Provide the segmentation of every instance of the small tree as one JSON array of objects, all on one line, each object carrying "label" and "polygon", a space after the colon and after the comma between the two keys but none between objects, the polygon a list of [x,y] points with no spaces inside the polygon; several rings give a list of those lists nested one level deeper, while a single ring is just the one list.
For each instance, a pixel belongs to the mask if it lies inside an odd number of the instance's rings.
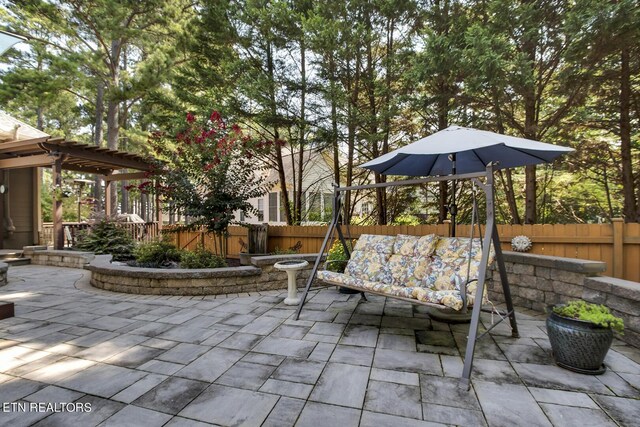
[{"label": "small tree", "polygon": [[[170,201],[176,212],[189,218],[189,224],[176,226],[175,231],[186,230],[190,231],[202,229],[214,235],[215,253],[226,257],[226,248],[224,243],[229,225],[241,223],[235,220],[234,213],[257,214],[257,209],[249,203],[249,199],[260,197],[267,193],[269,186],[263,173],[264,167],[257,159],[272,146],[270,142],[256,141],[242,131],[238,125],[229,126],[215,110],[207,119],[199,121],[191,112],[186,115],[186,125],[172,137],[168,141],[164,134],[156,133],[151,136],[151,143],[156,153],[167,162],[155,175],[157,179],[155,189],[166,203]],[[151,191],[153,187],[149,181],[138,186],[142,192]]]}]

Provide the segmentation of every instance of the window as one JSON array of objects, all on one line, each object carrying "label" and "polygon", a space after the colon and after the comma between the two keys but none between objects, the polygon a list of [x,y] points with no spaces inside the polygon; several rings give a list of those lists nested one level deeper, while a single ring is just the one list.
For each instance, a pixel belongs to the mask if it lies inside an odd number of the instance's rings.
[{"label": "window", "polygon": [[268,220],[273,222],[277,222],[278,220],[277,215],[278,217],[278,193],[274,192],[270,192],[269,195],[268,204],[269,202],[269,215]]},{"label": "window", "polygon": [[240,211],[240,221],[243,222],[245,221],[245,215],[244,211]]},{"label": "window", "polygon": [[369,202],[363,202],[362,204],[361,211],[362,215],[369,215],[371,212],[371,207]]},{"label": "window", "polygon": [[264,200],[265,199],[261,198],[259,199],[258,200],[258,207],[257,205],[258,213],[258,218],[257,218],[260,222],[264,221]]},{"label": "window", "polygon": [[286,217],[285,206],[284,202],[282,198],[282,194],[281,192],[277,193],[280,195],[280,211],[279,209],[280,216],[279,220],[283,222],[286,221]]},{"label": "window", "polygon": [[323,221],[327,221],[331,219],[332,218],[333,206],[333,193],[324,193],[323,200],[323,215],[322,219]]}]

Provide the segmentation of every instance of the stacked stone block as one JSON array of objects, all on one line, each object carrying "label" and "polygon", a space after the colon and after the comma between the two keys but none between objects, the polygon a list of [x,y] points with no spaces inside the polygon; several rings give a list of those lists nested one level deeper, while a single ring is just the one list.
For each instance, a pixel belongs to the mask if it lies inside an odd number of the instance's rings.
[{"label": "stacked stone block", "polygon": [[[607,270],[604,262],[509,252],[505,252],[504,256],[506,269],[514,304],[519,307],[529,308],[538,311],[545,311],[547,306],[579,299],[608,306],[614,314],[623,318],[626,326],[625,333],[620,338],[636,346],[640,346],[640,283],[633,282],[597,275]],[[489,299],[495,303],[505,302],[497,266],[493,265],[491,275],[492,280],[488,283]]]}]

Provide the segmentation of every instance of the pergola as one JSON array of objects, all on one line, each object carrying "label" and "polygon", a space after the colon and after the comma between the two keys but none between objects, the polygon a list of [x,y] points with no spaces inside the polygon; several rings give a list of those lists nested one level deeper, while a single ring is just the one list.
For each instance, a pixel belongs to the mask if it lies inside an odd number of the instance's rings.
[{"label": "pergola", "polygon": [[[73,171],[101,175],[105,181],[105,211],[108,217],[114,212],[111,205],[111,184],[115,181],[141,179],[146,177],[145,172],[151,171],[152,165],[147,159],[135,154],[65,140],[64,138],[54,138],[47,136],[33,138],[0,142],[0,170],[40,167],[51,167],[54,187],[62,184],[62,169]],[[62,221],[62,201],[54,198],[53,207],[54,249],[63,249],[64,233]],[[161,222],[160,210],[156,208],[156,221]],[[138,171],[130,173],[121,173],[125,169]],[[156,207],[159,208],[159,201],[156,196]]]}]

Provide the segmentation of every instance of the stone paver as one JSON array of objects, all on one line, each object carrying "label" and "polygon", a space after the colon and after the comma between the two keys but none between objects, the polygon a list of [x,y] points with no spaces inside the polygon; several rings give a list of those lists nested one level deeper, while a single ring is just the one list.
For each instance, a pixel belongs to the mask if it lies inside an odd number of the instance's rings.
[{"label": "stone paver", "polygon": [[216,383],[234,387],[255,390],[259,389],[269,377],[276,367],[243,362],[238,362],[215,381]]},{"label": "stone paver", "polygon": [[142,425],[150,427],[158,427],[162,426],[171,419],[171,415],[165,414],[155,411],[130,405],[124,408],[99,425],[101,427],[133,427]]},{"label": "stone paver", "polygon": [[[640,417],[640,351],[617,340],[606,358],[607,372],[600,376],[584,376],[554,366],[544,326],[544,315],[529,311],[519,314],[521,338],[512,339],[506,323],[478,342],[471,390],[459,388],[467,325],[452,325],[430,320],[423,307],[375,296],[362,303],[359,295],[344,295],[331,288],[311,291],[300,320],[294,320],[295,308],[283,305],[286,290],[226,296],[186,297],[126,295],[91,289],[86,271],[40,266],[10,267],[8,284],[0,288],[0,300],[16,302],[16,317],[0,320],[0,402],[52,403],[69,402],[91,406],[91,412],[0,412],[0,424],[15,426],[144,426],[195,427],[208,425],[285,426],[395,426],[420,427],[449,425],[606,426],[636,426]],[[482,315],[484,327],[489,325],[490,316]]]},{"label": "stone paver", "polygon": [[170,414],[176,414],[180,411],[203,391],[208,387],[208,383],[181,378],[171,377],[161,383],[141,396],[133,402],[134,405],[141,406],[145,408]]},{"label": "stone paver", "polygon": [[182,411],[180,415],[188,418],[192,418],[200,421],[224,425],[259,425],[266,419],[278,400],[277,396],[269,394],[216,385],[212,385]]},{"label": "stone paver", "polygon": [[370,369],[365,367],[349,365],[337,363],[328,363],[325,369],[319,379],[310,397],[310,400],[326,403],[358,408],[362,408],[364,398],[367,386]]},{"label": "stone paver", "polygon": [[57,384],[63,387],[102,397],[110,397],[122,390],[130,386],[145,376],[144,372],[105,364],[97,364],[78,373],[58,381]]},{"label": "stone paver", "polygon": [[568,427],[585,427],[589,426],[598,427],[615,427],[616,423],[611,420],[602,410],[590,408],[584,408],[569,406],[565,406],[546,403],[540,405],[553,424]]},{"label": "stone paver", "polygon": [[476,391],[483,411],[487,420],[490,425],[520,425],[525,419],[528,426],[550,426],[552,425],[542,410],[537,404],[534,398],[524,386],[509,384],[499,384],[487,382],[480,382],[478,381],[473,384]]},{"label": "stone paver", "polygon": [[313,402],[308,402],[303,409],[296,426],[301,427],[315,427],[323,425],[330,426],[353,427],[358,426],[361,411],[356,409]]},{"label": "stone paver", "polygon": [[419,387],[399,384],[382,382],[371,380],[368,386],[365,400],[364,409],[370,411],[379,412],[411,418],[422,419],[422,408],[420,400],[420,391]]}]

